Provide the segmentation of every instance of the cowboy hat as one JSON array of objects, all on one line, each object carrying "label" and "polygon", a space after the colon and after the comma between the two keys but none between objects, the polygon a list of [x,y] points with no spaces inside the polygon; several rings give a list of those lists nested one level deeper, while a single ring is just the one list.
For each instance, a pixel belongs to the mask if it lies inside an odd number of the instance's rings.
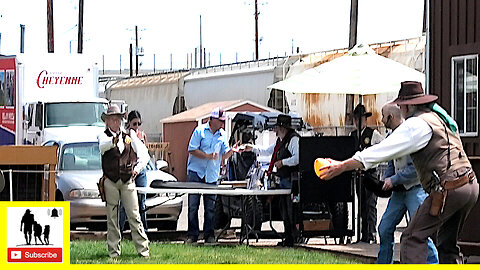
[{"label": "cowboy hat", "polygon": [[276,122],[276,126],[279,126],[284,127],[289,129],[293,129],[292,124],[291,125],[292,120],[291,116],[284,114],[279,114],[277,117]]},{"label": "cowboy hat", "polygon": [[421,83],[416,81],[405,81],[401,83],[401,87],[399,91],[398,97],[392,102],[398,105],[418,105],[430,103],[438,99],[438,96],[434,95],[429,95],[425,94],[423,89]]},{"label": "cowboy hat", "polygon": [[353,112],[353,116],[356,117],[364,116],[368,118],[368,117],[372,116],[372,114],[371,112],[367,112],[365,106],[362,104],[358,104],[355,108]]},{"label": "cowboy hat", "polygon": [[117,115],[122,117],[122,118],[124,117],[124,113],[121,112],[119,106],[115,104],[111,104],[106,113],[104,112],[102,113],[101,118],[104,122],[106,121],[106,117],[108,116]]}]

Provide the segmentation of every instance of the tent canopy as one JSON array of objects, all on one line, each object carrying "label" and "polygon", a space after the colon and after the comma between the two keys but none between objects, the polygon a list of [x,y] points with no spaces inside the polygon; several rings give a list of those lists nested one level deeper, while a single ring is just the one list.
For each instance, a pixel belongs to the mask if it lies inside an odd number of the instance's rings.
[{"label": "tent canopy", "polygon": [[347,55],[335,59],[319,66],[307,70],[301,73],[267,87],[269,89],[278,89],[294,93],[308,93],[353,94],[364,95],[397,92],[400,88],[401,81],[420,81],[423,85],[426,78],[424,74],[411,68],[397,62],[376,54],[368,45],[359,44],[349,51]]}]

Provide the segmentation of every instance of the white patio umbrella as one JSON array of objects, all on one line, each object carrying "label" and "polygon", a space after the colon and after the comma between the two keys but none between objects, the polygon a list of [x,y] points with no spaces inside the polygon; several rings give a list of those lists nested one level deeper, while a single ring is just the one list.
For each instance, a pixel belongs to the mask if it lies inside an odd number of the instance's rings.
[{"label": "white patio umbrella", "polygon": [[400,88],[401,81],[420,81],[423,85],[426,78],[424,74],[397,62],[376,54],[373,50],[366,45],[359,44],[349,51],[347,55],[343,56],[321,65],[290,77],[267,87],[269,89],[278,89],[294,93],[356,94],[364,95],[397,92]]}]

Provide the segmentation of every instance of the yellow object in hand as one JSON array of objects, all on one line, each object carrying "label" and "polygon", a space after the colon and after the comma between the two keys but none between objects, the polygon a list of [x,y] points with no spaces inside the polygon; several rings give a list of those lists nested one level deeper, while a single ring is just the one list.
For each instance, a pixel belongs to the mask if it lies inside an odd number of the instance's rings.
[{"label": "yellow object in hand", "polygon": [[314,168],[315,174],[319,177],[320,177],[320,173],[323,169],[321,171],[321,168],[327,166],[331,165],[331,164],[330,160],[323,158],[317,158],[314,163]]}]

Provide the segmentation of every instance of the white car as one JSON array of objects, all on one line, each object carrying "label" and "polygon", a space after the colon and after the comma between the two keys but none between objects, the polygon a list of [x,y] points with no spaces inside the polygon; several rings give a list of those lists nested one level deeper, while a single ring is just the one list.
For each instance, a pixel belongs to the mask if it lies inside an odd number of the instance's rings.
[{"label": "white car", "polygon": [[[58,142],[50,141],[44,145],[58,145],[58,168],[56,178],[57,189],[56,192],[56,200],[70,200],[71,229],[74,230],[79,227],[84,227],[95,230],[106,230],[106,211],[105,202],[101,201],[97,187],[98,180],[102,176],[101,159],[97,141],[80,141]],[[147,217],[147,224],[149,229],[154,228],[161,230],[175,230],[177,226],[177,222],[182,208],[182,198],[167,194],[148,194],[146,199]],[[148,187],[154,180],[173,181],[178,181],[175,177],[156,168],[156,165],[150,161],[146,171]],[[161,163],[166,164],[163,160]]]}]

